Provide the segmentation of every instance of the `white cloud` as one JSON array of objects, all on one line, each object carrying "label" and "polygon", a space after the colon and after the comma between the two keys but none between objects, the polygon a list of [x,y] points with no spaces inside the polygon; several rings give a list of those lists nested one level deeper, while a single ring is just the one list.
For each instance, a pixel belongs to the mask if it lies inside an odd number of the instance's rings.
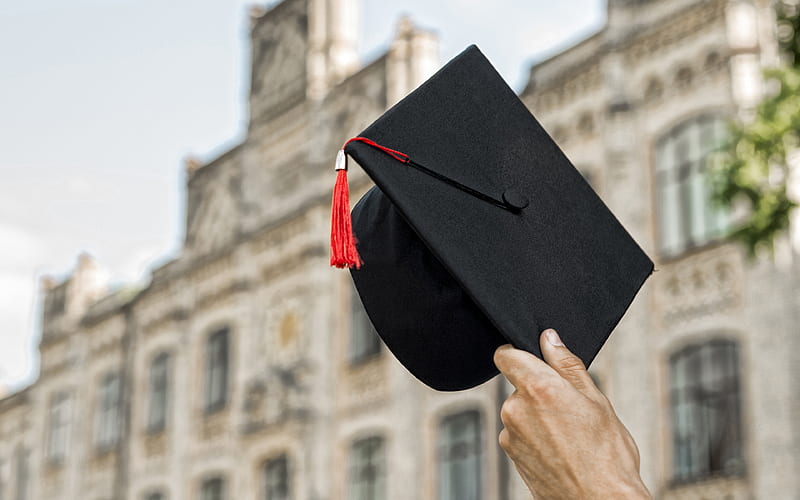
[{"label": "white cloud", "polygon": [[24,230],[10,224],[0,222],[0,326],[0,385],[13,386],[29,380],[32,374],[34,350],[32,349],[33,329],[33,314],[37,291],[36,270],[41,263],[45,255],[43,244],[33,235]]},{"label": "white cloud", "polygon": [[35,266],[37,262],[42,256],[42,247],[35,236],[19,228],[6,223],[0,222],[0,266],[8,268],[17,268]]},{"label": "white cloud", "polygon": [[113,280],[126,283],[137,283],[146,279],[153,267],[167,258],[167,252],[165,252],[162,245],[148,245],[131,250],[127,259],[117,272],[113,273]]}]

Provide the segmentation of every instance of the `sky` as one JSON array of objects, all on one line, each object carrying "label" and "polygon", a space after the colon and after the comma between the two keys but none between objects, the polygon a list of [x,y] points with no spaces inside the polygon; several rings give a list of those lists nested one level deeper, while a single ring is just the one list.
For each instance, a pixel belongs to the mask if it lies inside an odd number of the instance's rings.
[{"label": "sky", "polygon": [[[247,12],[253,0],[0,0],[0,390],[14,390],[33,382],[38,372],[38,289],[41,276],[63,277],[73,268],[80,252],[88,252],[105,266],[115,284],[145,281],[149,269],[177,254],[183,236],[184,202],[183,159],[190,155],[208,160],[241,140],[245,128],[248,75]],[[567,2],[536,0],[360,0],[361,17],[353,22],[360,35],[360,55],[367,62],[386,50],[398,18],[408,14],[417,25],[437,32],[441,45],[441,61],[445,62],[471,43],[477,43],[513,88],[521,91],[530,65],[601,27],[606,13],[603,0],[571,0]]]}]

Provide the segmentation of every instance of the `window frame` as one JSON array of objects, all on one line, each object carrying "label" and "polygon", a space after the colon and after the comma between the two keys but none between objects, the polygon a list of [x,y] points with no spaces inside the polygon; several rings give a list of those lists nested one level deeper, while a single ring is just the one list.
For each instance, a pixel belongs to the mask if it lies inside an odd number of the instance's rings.
[{"label": "window frame", "polygon": [[96,405],[95,426],[93,438],[95,447],[98,451],[103,452],[118,446],[121,437],[122,413],[121,409],[122,401],[122,375],[117,372],[110,372],[103,377],[98,388]]},{"label": "window frame", "polygon": [[[375,434],[355,440],[350,445],[347,464],[346,489],[345,496],[346,500],[386,500],[388,496],[387,482],[388,476],[386,440],[383,435]],[[372,494],[362,498],[355,488],[365,485]],[[360,480],[363,472],[371,467],[375,469],[375,473],[367,478],[366,482]],[[362,463],[361,459],[365,458],[364,449],[366,449],[366,461]]]},{"label": "window frame", "polygon": [[[745,425],[742,385],[742,365],[740,344],[733,338],[713,338],[708,340],[685,345],[670,354],[667,379],[668,383],[670,463],[669,482],[674,486],[697,483],[708,479],[741,477],[746,474]],[[713,468],[712,463],[724,460],[724,454],[730,453],[733,448],[733,456],[727,459],[734,461],[734,465]],[[715,398],[723,403],[717,403],[716,416],[711,409]],[[722,433],[715,441],[712,436],[713,428]],[[726,450],[717,450],[714,457],[715,444],[725,446]],[[723,387],[728,384],[727,390],[722,390],[718,387],[707,388],[716,383]],[[701,413],[703,424],[699,427],[695,425]],[[682,456],[689,459],[688,465],[681,464]],[[698,464],[703,462],[709,467],[705,470]],[[698,370],[696,376],[692,376],[689,370]],[[720,427],[720,416],[726,422]],[[692,464],[695,458],[705,459]],[[678,423],[687,420],[695,420],[690,423]],[[707,454],[698,454],[703,450]],[[721,358],[723,365],[719,365]],[[704,450],[699,443],[703,443]]]},{"label": "window frame", "polygon": [[148,434],[157,434],[165,431],[168,425],[169,415],[169,404],[171,384],[171,375],[172,355],[167,351],[162,351],[153,358],[149,366],[148,381],[147,411],[145,417],[145,429]]},{"label": "window frame", "polygon": [[231,352],[231,329],[227,325],[213,331],[207,338],[205,350],[203,408],[206,415],[218,412],[226,408],[228,403],[230,388]]},{"label": "window frame", "polygon": [[[227,482],[224,476],[219,475],[206,478],[201,482],[199,491],[200,500],[226,500],[226,494]],[[216,497],[207,497],[207,495],[212,495],[215,493],[207,493],[207,490],[213,487],[220,488],[216,494]]]},{"label": "window frame", "polygon": [[58,391],[53,394],[48,405],[47,422],[47,433],[45,445],[45,456],[46,460],[49,465],[60,465],[64,463],[68,447],[70,422],[71,418],[70,395],[68,391]]},{"label": "window frame", "polygon": [[[287,453],[282,453],[268,459],[263,462],[262,471],[262,491],[264,500],[281,500],[293,498],[291,462]],[[279,479],[277,484],[272,484],[272,479],[271,472],[277,468],[282,468],[283,475]],[[278,496],[273,497],[273,488],[279,488],[282,486],[285,490],[284,497]]]},{"label": "window frame", "polygon": [[[440,419],[437,428],[437,455],[436,459],[437,477],[437,500],[483,500],[485,492],[484,462],[486,458],[486,452],[483,440],[485,433],[483,415],[479,409],[470,409],[450,414]],[[474,435],[472,443],[465,443],[474,446],[474,463],[471,468],[472,475],[475,479],[474,487],[476,496],[474,499],[462,495],[458,488],[453,489],[452,484],[448,484],[445,491],[445,478],[443,473],[444,467],[451,467],[459,462],[450,459],[449,455],[455,452],[453,448],[466,444],[452,441],[452,429],[448,428],[455,425],[459,420],[468,418],[473,421],[469,424],[474,426]],[[452,477],[453,471],[449,469],[447,481]],[[458,458],[462,461],[469,459],[469,454],[464,458]]]},{"label": "window frame", "polygon": [[[710,197],[710,191],[706,171],[709,157],[724,144],[726,137],[725,124],[728,117],[726,113],[710,111],[694,115],[684,119],[659,136],[653,146],[653,175],[654,193],[653,197],[656,247],[659,254],[665,260],[677,259],[690,252],[718,243],[726,238],[731,224],[730,211],[715,206]],[[699,216],[702,220],[702,232],[697,225]],[[678,157],[679,151],[684,151],[683,156]],[[693,192],[699,186],[701,193]],[[700,202],[696,197],[701,195]]]}]

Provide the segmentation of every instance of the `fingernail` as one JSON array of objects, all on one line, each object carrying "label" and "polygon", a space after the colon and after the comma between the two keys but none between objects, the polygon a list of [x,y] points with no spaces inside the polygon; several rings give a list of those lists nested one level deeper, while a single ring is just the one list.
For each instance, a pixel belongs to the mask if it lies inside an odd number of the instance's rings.
[{"label": "fingernail", "polygon": [[544,333],[549,344],[553,346],[564,346],[564,344],[555,330],[551,329],[547,329]]}]

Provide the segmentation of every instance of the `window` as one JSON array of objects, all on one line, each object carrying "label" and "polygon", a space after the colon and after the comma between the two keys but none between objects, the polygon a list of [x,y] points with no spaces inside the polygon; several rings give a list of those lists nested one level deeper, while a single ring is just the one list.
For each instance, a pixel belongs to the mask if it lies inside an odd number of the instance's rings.
[{"label": "window", "polygon": [[201,496],[200,500],[224,500],[225,496],[225,481],[221,478],[217,477],[206,480],[202,483],[201,490]]},{"label": "window", "polygon": [[209,338],[207,345],[205,383],[205,409],[208,414],[224,408],[227,402],[229,359],[229,332],[226,327],[212,334]]},{"label": "window", "polygon": [[166,427],[167,413],[169,393],[169,355],[166,353],[161,353],[151,362],[149,377],[149,398],[146,427],[148,432],[153,433],[157,433],[163,431]]},{"label": "window", "polygon": [[736,344],[730,341],[718,340],[706,344],[690,346],[674,354],[670,360],[670,401],[672,417],[673,467],[673,480],[677,483],[691,482],[713,476],[726,476],[742,474],[744,468],[741,425],[738,353]]},{"label": "window", "polygon": [[375,436],[357,441],[351,446],[349,461],[347,500],[382,500],[386,498],[386,489],[385,482],[386,472],[384,442],[382,438]]},{"label": "window", "polygon": [[267,461],[264,467],[264,500],[288,500],[291,498],[290,491],[291,490],[289,477],[288,462],[286,455],[281,456]]},{"label": "window", "polygon": [[438,464],[439,500],[478,500],[482,498],[481,446],[480,415],[476,410],[447,417],[441,422],[439,431]]},{"label": "window", "polygon": [[351,364],[355,364],[363,362],[376,356],[381,353],[381,341],[364,308],[358,295],[354,289],[351,299],[351,336],[349,346],[349,359]]},{"label": "window", "polygon": [[66,455],[69,426],[69,399],[67,393],[58,393],[51,398],[48,416],[48,428],[46,454],[47,461],[53,464],[59,464],[63,462]]},{"label": "window", "polygon": [[15,500],[28,500],[29,496],[29,451],[24,448],[17,449],[16,458],[16,476],[15,481],[16,485]]},{"label": "window", "polygon": [[115,374],[109,374],[102,380],[98,395],[94,438],[96,447],[101,450],[108,449],[116,445],[118,441],[121,422],[121,380],[119,375]]},{"label": "window", "polygon": [[712,205],[710,198],[710,189],[706,174],[706,163],[709,154],[720,146],[725,139],[725,124],[720,118],[702,117],[687,122],[676,128],[658,142],[655,155],[656,171],[659,236],[659,250],[665,257],[675,256],[688,249],[700,246],[723,236],[728,228],[729,217],[726,212]]}]

